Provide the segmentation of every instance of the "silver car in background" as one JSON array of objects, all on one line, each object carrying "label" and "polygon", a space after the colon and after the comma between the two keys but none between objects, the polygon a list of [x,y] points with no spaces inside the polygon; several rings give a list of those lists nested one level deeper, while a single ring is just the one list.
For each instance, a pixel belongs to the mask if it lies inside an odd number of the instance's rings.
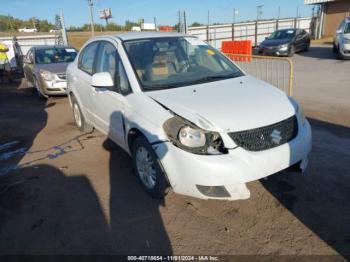
[{"label": "silver car in background", "polygon": [[69,63],[73,62],[77,54],[77,50],[71,47],[65,46],[40,46],[36,47],[32,47],[28,52],[24,60],[24,64],[23,68],[25,77],[28,85],[36,88],[39,97],[46,97],[53,95],[65,95],[67,86],[66,77],[66,70]]},{"label": "silver car in background", "polygon": [[337,53],[340,59],[350,59],[350,17],[346,17],[342,22],[338,28],[335,35],[333,45],[333,51]]}]

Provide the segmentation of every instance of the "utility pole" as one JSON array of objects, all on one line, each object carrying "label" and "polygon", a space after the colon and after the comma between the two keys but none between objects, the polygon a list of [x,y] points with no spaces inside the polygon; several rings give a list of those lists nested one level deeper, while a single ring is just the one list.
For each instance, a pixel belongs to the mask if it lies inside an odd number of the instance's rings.
[{"label": "utility pole", "polygon": [[278,14],[276,22],[276,26],[275,30],[278,30],[279,28],[280,13],[281,9],[280,11],[280,6],[278,6]]},{"label": "utility pole", "polygon": [[255,25],[255,46],[258,46],[258,23],[261,18],[262,14],[262,9],[263,5],[259,5],[258,7],[257,5],[257,17]]},{"label": "utility pole", "polygon": [[208,9],[207,18],[207,23],[206,38],[207,42],[209,42],[210,41],[209,36],[209,31],[210,17],[210,12]]},{"label": "utility pole", "polygon": [[207,25],[209,28],[210,22],[210,12],[208,9],[207,18]]},{"label": "utility pole", "polygon": [[299,15],[299,6],[297,6],[296,11],[296,16],[298,19]]},{"label": "utility pole", "polygon": [[262,13],[262,9],[263,5],[259,5],[258,7],[257,5],[257,21],[261,19]]},{"label": "utility pole", "polygon": [[154,19],[155,31],[157,31],[157,20],[155,16]]},{"label": "utility pole", "polygon": [[91,36],[94,37],[94,26],[93,11],[93,0],[86,0],[88,1],[88,5],[90,10],[90,15],[91,31]]},{"label": "utility pole", "polygon": [[183,17],[184,29],[184,33],[187,34],[187,23],[186,16],[186,12],[184,9],[183,13]]},{"label": "utility pole", "polygon": [[233,12],[233,25],[236,21],[236,10],[234,7]]}]

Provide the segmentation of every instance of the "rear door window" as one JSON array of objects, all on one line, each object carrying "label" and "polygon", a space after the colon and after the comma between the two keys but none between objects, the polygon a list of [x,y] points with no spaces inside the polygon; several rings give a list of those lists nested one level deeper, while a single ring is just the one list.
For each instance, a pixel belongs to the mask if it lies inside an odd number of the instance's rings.
[{"label": "rear door window", "polygon": [[96,54],[99,43],[100,42],[93,42],[85,47],[82,51],[79,57],[78,68],[83,71],[91,75],[94,73],[94,69],[95,55]]}]

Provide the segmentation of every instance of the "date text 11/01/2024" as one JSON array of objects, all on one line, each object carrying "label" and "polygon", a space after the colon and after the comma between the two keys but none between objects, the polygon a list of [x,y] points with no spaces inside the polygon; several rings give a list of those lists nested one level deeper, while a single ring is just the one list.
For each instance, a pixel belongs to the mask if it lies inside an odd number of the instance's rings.
[{"label": "date text 11/01/2024", "polygon": [[128,261],[219,261],[219,258],[216,256],[210,256],[205,255],[201,256],[129,256],[127,257]]}]

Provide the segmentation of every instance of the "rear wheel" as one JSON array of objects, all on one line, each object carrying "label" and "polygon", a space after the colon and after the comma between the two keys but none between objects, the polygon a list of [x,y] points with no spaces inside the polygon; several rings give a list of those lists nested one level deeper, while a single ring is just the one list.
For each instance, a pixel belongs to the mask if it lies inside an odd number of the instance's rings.
[{"label": "rear wheel", "polygon": [[79,105],[74,95],[71,95],[71,98],[73,115],[75,122],[76,125],[79,130],[83,132],[90,132],[93,130],[92,126],[87,123],[86,122]]},{"label": "rear wheel", "polygon": [[135,172],[141,184],[144,189],[151,197],[159,199],[163,198],[167,194],[168,184],[166,179],[165,174],[162,168],[159,160],[150,143],[142,136],[138,136],[133,143],[132,150],[132,155]]}]

